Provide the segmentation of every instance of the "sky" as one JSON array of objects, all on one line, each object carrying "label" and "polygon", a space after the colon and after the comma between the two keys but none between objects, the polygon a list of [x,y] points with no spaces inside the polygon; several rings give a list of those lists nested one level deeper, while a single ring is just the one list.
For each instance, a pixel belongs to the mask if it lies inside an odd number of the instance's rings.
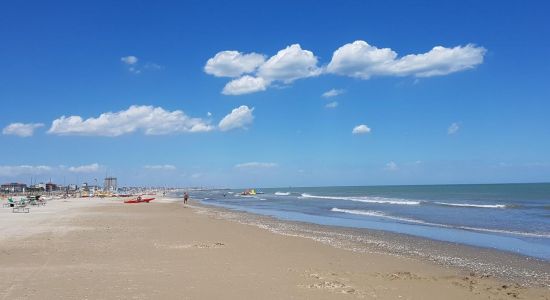
[{"label": "sky", "polygon": [[6,1],[0,3],[0,182],[53,182],[63,184],[101,181],[106,175],[118,177],[119,185],[245,187],[531,182],[550,181],[550,20],[550,3],[543,1],[184,1]]}]

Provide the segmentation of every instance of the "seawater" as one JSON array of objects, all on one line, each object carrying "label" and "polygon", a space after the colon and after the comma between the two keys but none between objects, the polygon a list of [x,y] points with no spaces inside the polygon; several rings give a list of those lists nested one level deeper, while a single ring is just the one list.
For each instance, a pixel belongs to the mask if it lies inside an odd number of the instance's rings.
[{"label": "seawater", "polygon": [[324,225],[383,230],[438,240],[501,250],[538,258],[550,261],[550,183],[538,183],[536,184],[496,184],[450,185],[386,186],[314,187],[296,187],[255,189],[264,193],[252,196],[239,195],[242,190],[226,190],[192,191],[191,196],[205,204],[214,205],[236,210],[271,216],[285,220],[308,222]]}]

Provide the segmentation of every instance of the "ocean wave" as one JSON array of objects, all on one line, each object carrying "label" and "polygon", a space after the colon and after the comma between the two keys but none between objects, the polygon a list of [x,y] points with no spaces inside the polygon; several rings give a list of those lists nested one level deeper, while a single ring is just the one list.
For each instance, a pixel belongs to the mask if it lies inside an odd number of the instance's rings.
[{"label": "ocean wave", "polygon": [[400,217],[393,216],[377,211],[355,210],[335,208],[332,208],[331,211],[352,214],[356,215],[360,215],[383,218],[388,219],[405,222],[437,227],[466,230],[480,232],[486,232],[502,234],[525,236],[526,237],[550,238],[550,233],[542,232],[544,233],[536,233],[515,231],[501,230],[499,229],[481,228],[465,226],[456,226],[445,224],[436,223],[428,222],[422,220]]},{"label": "ocean wave", "polygon": [[316,198],[321,199],[338,200],[342,200],[359,202],[379,204],[407,205],[418,205],[422,203],[420,201],[402,200],[393,199],[389,198],[377,197],[361,197],[363,196],[355,197],[331,196],[321,196],[304,193],[300,195],[303,198]]},{"label": "ocean wave", "polygon": [[461,203],[457,203],[437,202],[433,202],[436,204],[444,206],[462,207],[479,208],[499,208],[501,209],[506,208],[509,206],[502,204],[479,204]]},{"label": "ocean wave", "polygon": [[282,196],[286,196],[290,195],[290,192],[275,192],[274,195]]},{"label": "ocean wave", "polygon": [[427,224],[424,221],[407,218],[391,216],[386,214],[382,212],[376,211],[354,210],[347,209],[333,208],[332,207],[331,211],[351,214],[368,216],[377,217],[395,220],[399,221],[403,221],[407,222],[416,223]]}]

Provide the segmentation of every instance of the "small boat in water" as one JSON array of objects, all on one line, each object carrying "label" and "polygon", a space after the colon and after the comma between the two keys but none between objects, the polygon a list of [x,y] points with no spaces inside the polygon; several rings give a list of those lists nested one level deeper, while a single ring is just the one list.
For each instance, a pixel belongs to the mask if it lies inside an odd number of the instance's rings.
[{"label": "small boat in water", "polygon": [[257,194],[255,190],[256,189],[248,189],[244,191],[239,195],[248,196],[256,195]]}]

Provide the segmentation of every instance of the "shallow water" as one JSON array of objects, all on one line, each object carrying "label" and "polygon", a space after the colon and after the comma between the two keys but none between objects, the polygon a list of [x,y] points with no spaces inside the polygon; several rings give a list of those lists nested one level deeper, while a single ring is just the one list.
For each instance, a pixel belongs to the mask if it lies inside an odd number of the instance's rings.
[{"label": "shallow water", "polygon": [[265,193],[253,196],[241,196],[237,190],[195,191],[190,195],[206,204],[271,216],[285,220],[300,221],[324,225],[374,229],[401,233],[433,239],[501,250],[534,257],[550,260],[550,184],[497,184],[493,185],[450,185],[414,186],[348,187],[325,187],[258,189]]}]

